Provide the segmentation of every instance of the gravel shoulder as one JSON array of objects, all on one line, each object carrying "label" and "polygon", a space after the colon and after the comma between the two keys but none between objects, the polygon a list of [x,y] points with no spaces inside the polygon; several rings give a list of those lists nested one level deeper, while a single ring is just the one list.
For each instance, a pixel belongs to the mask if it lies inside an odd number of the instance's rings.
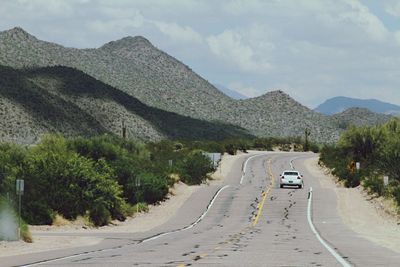
[{"label": "gravel shoulder", "polygon": [[322,188],[330,188],[336,192],[338,204],[337,209],[342,220],[348,227],[361,236],[379,245],[390,249],[400,254],[400,219],[392,214],[389,214],[382,203],[382,199],[378,200],[374,199],[363,190],[361,186],[354,188],[346,188],[335,182],[337,179],[318,165],[318,158],[315,157],[305,160],[305,166],[314,177],[318,177]]}]

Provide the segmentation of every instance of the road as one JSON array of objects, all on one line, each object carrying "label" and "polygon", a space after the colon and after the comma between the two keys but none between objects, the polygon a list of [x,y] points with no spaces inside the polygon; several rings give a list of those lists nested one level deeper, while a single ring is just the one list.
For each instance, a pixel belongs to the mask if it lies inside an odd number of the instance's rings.
[{"label": "road", "polygon": [[[265,152],[256,156],[246,155],[239,158],[222,184],[211,185],[195,192],[171,220],[163,225],[148,232],[131,234],[123,233],[94,234],[105,238],[103,242],[95,246],[61,250],[43,253],[38,253],[0,259],[0,266],[183,266],[400,266],[400,254],[384,248],[362,238],[343,224],[337,212],[337,202],[335,192],[331,189],[321,187],[317,177],[312,177],[305,167],[304,161],[316,155],[311,153],[289,153]],[[304,174],[305,188],[301,189],[288,188],[280,189],[277,180],[279,173],[292,167]],[[245,165],[245,175],[241,171]],[[311,186],[313,193],[308,192]],[[314,225],[316,232],[311,231]]]}]

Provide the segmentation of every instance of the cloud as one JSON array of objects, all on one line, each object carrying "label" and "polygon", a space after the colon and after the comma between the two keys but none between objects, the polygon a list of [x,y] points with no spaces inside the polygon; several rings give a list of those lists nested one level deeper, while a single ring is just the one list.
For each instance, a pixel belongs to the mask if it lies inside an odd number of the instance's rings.
[{"label": "cloud", "polygon": [[206,79],[222,84],[233,84],[232,88],[251,96],[261,95],[267,90],[282,88],[309,106],[315,106],[329,97],[340,95],[367,97],[377,97],[400,104],[400,69],[400,28],[388,24],[396,22],[400,16],[400,4],[398,0],[375,1],[372,5],[370,1],[350,0],[310,0],[304,1],[282,0],[226,0],[222,1],[202,0],[134,0],[34,0],[2,0],[0,11],[0,31],[19,25],[41,39],[75,47],[97,47],[107,42],[127,36],[142,35],[149,39],[154,45],[182,61]]},{"label": "cloud", "polygon": [[246,72],[264,73],[270,70],[271,66],[269,63],[262,60],[258,60],[255,58],[255,54],[252,47],[248,45],[244,44],[242,36],[238,33],[231,30],[227,30],[222,33],[218,35],[212,35],[207,38],[207,42],[210,49],[212,53],[229,63],[232,63],[242,70]]},{"label": "cloud", "polygon": [[177,42],[188,42],[201,43],[203,40],[202,36],[191,28],[192,27],[185,26],[181,26],[176,23],[168,23],[160,21],[153,21],[152,23],[164,34],[171,38],[172,39]]},{"label": "cloud", "polygon": [[388,30],[386,28],[382,22],[372,13],[370,11],[367,7],[357,0],[343,0],[351,9],[347,12],[343,12],[339,15],[339,19],[343,21],[352,23],[352,24],[366,32],[373,40],[378,41],[385,41],[389,34]]},{"label": "cloud", "polygon": [[397,0],[393,1],[386,1],[385,3],[384,10],[389,14],[395,17],[400,17],[400,2]]},{"label": "cloud", "polygon": [[89,21],[86,25],[88,29],[97,33],[102,33],[104,34],[112,32],[125,32],[132,28],[138,28],[142,26],[145,22],[144,18],[139,11],[137,11],[133,13],[132,12],[130,18],[122,18],[106,20],[100,20],[98,19]]}]

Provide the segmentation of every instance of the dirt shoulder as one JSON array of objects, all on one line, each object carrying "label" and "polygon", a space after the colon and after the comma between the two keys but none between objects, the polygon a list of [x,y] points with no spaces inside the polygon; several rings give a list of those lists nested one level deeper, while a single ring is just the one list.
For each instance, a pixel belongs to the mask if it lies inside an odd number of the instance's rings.
[{"label": "dirt shoulder", "polygon": [[[34,243],[27,243],[20,241],[0,241],[0,257],[19,255],[30,253],[40,252],[77,247],[95,245],[101,242],[104,238],[90,236],[90,233],[105,233],[124,232],[128,233],[145,232],[150,230],[165,223],[174,215],[190,196],[200,188],[208,185],[189,186],[180,182],[170,189],[170,193],[167,200],[157,205],[150,206],[148,212],[139,213],[123,222],[113,221],[112,225],[96,228],[86,228],[81,222],[71,223],[60,226],[51,226],[47,225],[41,226],[30,226],[30,230],[32,234]],[[241,155],[237,156],[223,155],[221,163],[216,172],[211,175],[211,180],[207,183],[216,184],[221,184],[227,176],[233,166]],[[64,234],[79,233],[83,236],[69,236]],[[51,236],[45,235],[52,232]]]},{"label": "dirt shoulder", "polygon": [[305,164],[310,173],[315,177],[318,177],[320,183],[323,188],[331,188],[336,192],[338,204],[337,209],[339,214],[346,225],[361,236],[379,245],[400,253],[400,219],[389,211],[390,206],[385,206],[383,198],[375,199],[366,193],[361,186],[354,188],[345,188],[338,183],[336,183],[337,179],[324,169],[318,165],[318,157],[306,159]]}]

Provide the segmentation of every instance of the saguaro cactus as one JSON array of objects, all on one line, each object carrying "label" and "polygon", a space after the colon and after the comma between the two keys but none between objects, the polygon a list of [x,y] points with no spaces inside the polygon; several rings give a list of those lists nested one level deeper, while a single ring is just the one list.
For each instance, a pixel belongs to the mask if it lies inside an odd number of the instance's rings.
[{"label": "saguaro cactus", "polygon": [[126,139],[126,129],[125,120],[122,120],[122,138],[125,139]]},{"label": "saguaro cactus", "polygon": [[309,144],[308,137],[310,136],[311,132],[309,128],[306,128],[304,134],[305,132],[305,140],[304,151],[309,151]]}]

